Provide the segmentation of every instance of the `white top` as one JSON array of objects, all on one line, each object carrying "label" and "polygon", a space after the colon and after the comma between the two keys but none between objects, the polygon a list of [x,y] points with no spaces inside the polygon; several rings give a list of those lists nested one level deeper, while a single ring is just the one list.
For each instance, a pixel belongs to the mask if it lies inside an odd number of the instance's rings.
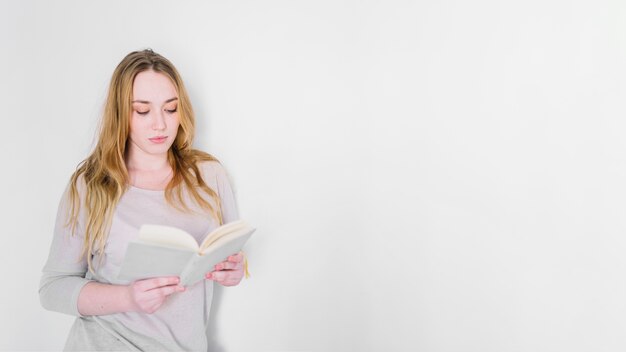
[{"label": "white top", "polygon": [[[95,276],[87,271],[87,259],[78,260],[83,243],[84,213],[81,212],[75,236],[69,236],[69,228],[64,226],[67,203],[65,194],[59,205],[53,239],[48,260],[43,269],[39,292],[42,305],[47,309],[77,316],[65,346],[65,350],[88,350],[115,349],[138,350],[184,350],[207,351],[207,338],[206,333],[213,292],[213,281],[205,280],[189,287],[183,292],[171,294],[156,312],[148,314],[134,312],[95,316],[81,316],[77,307],[78,296],[82,287],[88,282],[93,280],[104,283],[117,284],[126,284],[130,282],[117,279],[127,245],[131,241],[137,239],[140,226],[146,223],[179,227],[192,235],[200,243],[205,235],[218,226],[217,222],[207,211],[202,209],[190,198],[185,195],[186,204],[197,213],[183,213],[168,205],[165,200],[164,191],[145,190],[131,186],[122,197],[114,212],[110,231],[103,256],[92,253]],[[239,219],[234,196],[227,175],[223,167],[218,162],[204,162],[199,165],[203,178],[207,185],[219,194],[221,200],[224,224]],[[213,204],[208,194],[205,198]]]}]

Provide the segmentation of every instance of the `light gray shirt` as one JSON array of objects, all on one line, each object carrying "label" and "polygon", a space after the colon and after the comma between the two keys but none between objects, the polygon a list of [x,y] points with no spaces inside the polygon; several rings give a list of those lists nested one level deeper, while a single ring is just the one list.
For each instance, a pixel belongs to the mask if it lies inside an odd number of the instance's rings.
[{"label": "light gray shirt", "polygon": [[[213,281],[205,280],[188,287],[186,291],[170,295],[159,309],[151,314],[132,312],[95,316],[82,316],[78,311],[77,304],[80,291],[85,284],[91,281],[112,284],[129,284],[130,282],[117,279],[128,242],[137,239],[140,226],[147,223],[179,227],[192,235],[199,243],[206,234],[218,226],[217,222],[207,211],[200,208],[192,199],[185,195],[186,203],[195,213],[184,213],[167,204],[163,191],[146,190],[130,186],[120,200],[114,212],[109,234],[103,255],[91,252],[94,274],[88,271],[86,258],[79,260],[84,238],[85,212],[81,210],[75,236],[70,236],[69,228],[65,226],[65,216],[68,205],[67,196],[63,196],[59,205],[49,257],[43,269],[39,291],[42,306],[46,309],[72,315],[77,317],[67,339],[65,350],[182,350],[207,351],[207,330],[213,294]],[[204,162],[199,165],[204,181],[220,196],[224,223],[239,219],[232,188],[224,168],[218,162]],[[79,184],[79,193],[84,192],[84,185]],[[213,204],[209,196],[207,200]]]}]

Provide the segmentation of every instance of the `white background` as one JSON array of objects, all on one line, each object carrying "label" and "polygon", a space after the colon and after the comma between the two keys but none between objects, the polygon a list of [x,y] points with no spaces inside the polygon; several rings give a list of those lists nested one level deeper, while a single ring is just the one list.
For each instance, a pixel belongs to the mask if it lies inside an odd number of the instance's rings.
[{"label": "white background", "polygon": [[626,216],[626,119],[626,4],[621,1],[314,1],[0,1],[0,136],[2,197],[0,350],[59,350],[74,318],[41,309],[37,291],[41,269],[47,257],[58,200],[74,168],[90,152],[110,76],[118,62],[130,51],[151,47],[177,65],[190,92],[198,120],[197,146],[219,157],[231,175],[242,217],[259,227],[248,247],[252,278],[224,291],[217,312],[217,338],[224,351],[306,350],[319,351],[617,351],[626,349]]}]

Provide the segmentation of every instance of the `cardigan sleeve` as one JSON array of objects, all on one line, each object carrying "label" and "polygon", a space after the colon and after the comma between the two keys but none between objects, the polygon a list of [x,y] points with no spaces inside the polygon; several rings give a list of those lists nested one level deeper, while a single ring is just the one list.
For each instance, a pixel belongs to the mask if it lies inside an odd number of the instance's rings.
[{"label": "cardigan sleeve", "polygon": [[78,297],[83,286],[92,280],[84,278],[87,271],[87,258],[80,258],[84,237],[83,226],[80,214],[74,235],[70,233],[70,226],[66,224],[67,211],[69,207],[69,185],[63,195],[59,204],[54,228],[53,237],[47,261],[42,271],[39,288],[39,295],[41,304],[45,309],[75,316],[82,316],[78,310]]},{"label": "cardigan sleeve", "polygon": [[215,186],[214,190],[220,198],[223,223],[225,224],[239,219],[239,214],[235,198],[235,195],[227,172],[223,166],[217,161],[208,161],[201,164],[203,176],[206,182]]},{"label": "cardigan sleeve", "polygon": [[223,222],[225,224],[239,219],[239,214],[235,198],[235,195],[227,172],[221,164],[216,163],[215,172],[218,190],[217,191],[220,197]]}]

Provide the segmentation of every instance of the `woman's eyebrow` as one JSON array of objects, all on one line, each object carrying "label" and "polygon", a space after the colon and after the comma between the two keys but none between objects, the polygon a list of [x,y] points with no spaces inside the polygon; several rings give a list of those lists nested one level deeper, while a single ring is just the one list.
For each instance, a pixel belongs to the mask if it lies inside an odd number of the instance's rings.
[{"label": "woman's eyebrow", "polygon": [[[143,100],[133,100],[132,103],[139,103],[146,104],[150,104],[151,102]],[[178,99],[176,96],[165,101],[165,104],[170,102],[178,100]]]}]

